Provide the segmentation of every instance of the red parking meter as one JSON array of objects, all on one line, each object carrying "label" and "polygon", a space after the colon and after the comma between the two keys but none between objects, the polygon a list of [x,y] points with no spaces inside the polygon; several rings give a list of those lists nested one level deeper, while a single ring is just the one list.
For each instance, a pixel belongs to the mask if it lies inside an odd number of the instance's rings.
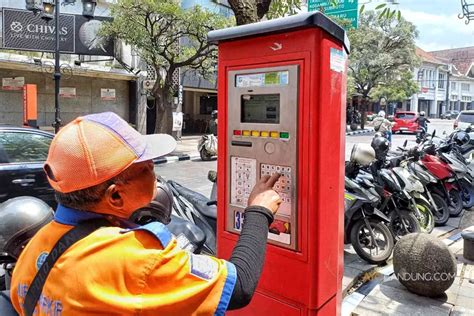
[{"label": "red parking meter", "polygon": [[219,44],[218,90],[219,124],[218,183],[218,256],[229,259],[244,220],[243,214],[250,191],[260,176],[277,172],[283,174],[275,186],[283,201],[269,234],[264,270],[255,295],[249,306],[230,314],[249,315],[339,315],[343,268],[343,212],[346,82],[346,62],[349,45],[344,30],[321,13],[304,14],[211,32],[208,39]]}]

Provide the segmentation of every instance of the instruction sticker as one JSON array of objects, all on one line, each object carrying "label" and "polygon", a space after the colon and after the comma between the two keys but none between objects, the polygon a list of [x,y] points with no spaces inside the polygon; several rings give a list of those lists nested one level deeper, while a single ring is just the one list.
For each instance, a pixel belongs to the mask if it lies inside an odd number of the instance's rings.
[{"label": "instruction sticker", "polygon": [[330,66],[331,70],[338,72],[343,73],[345,69],[345,59],[343,51],[331,47],[330,52]]},{"label": "instruction sticker", "polygon": [[256,183],[256,169],[257,163],[255,159],[246,158],[240,157],[231,157],[231,204],[242,207],[246,207],[250,193]]}]

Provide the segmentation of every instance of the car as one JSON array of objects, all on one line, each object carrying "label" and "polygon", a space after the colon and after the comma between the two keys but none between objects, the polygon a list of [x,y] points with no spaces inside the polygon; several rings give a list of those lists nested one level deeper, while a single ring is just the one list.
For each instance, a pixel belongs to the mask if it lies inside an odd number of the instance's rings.
[{"label": "car", "polygon": [[464,130],[472,125],[474,125],[474,110],[465,110],[460,112],[456,119],[454,123],[454,129],[460,129]]},{"label": "car", "polygon": [[34,196],[44,201],[54,208],[56,205],[53,188],[48,183],[46,175],[43,169],[43,164],[47,158],[49,147],[55,134],[32,128],[5,126],[0,126],[0,184],[0,203],[17,196]]},{"label": "car", "polygon": [[393,121],[395,123],[392,129],[393,134],[394,133],[399,132],[399,133],[406,132],[416,133],[418,129],[418,124],[416,121],[418,114],[417,112],[405,111],[399,111],[395,113]]},{"label": "car", "polygon": [[446,112],[441,114],[440,117],[442,119],[452,119],[456,118],[459,114],[459,111],[452,110],[454,111],[446,111]]}]

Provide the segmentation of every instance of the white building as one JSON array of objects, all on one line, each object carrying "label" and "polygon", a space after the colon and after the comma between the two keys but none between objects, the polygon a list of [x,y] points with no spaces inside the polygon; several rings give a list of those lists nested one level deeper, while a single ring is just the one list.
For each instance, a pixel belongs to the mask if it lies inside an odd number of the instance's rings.
[{"label": "white building", "polygon": [[[403,109],[414,111],[424,111],[431,117],[436,117],[448,110],[462,110],[474,108],[472,102],[474,99],[474,79],[472,67],[474,59],[474,48],[462,48],[442,51],[430,52],[426,52],[419,48],[417,48],[416,54],[422,59],[422,65],[414,70],[414,78],[418,83],[420,88],[419,92],[415,94],[403,104]],[[472,51],[472,55],[466,55],[466,51]]]}]

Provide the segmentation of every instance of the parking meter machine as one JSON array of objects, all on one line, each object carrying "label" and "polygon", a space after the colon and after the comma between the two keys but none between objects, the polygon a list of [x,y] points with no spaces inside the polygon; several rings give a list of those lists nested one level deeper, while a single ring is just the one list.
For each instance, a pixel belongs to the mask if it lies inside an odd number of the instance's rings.
[{"label": "parking meter machine", "polygon": [[248,307],[230,314],[255,315],[339,315],[343,268],[343,228],[344,152],[347,60],[349,44],[344,30],[320,12],[304,14],[215,31],[209,34],[209,40],[219,44],[218,75],[219,138],[218,167],[218,256],[229,258],[245,220],[243,211],[247,205],[250,192],[259,178],[277,172],[282,174],[274,188],[284,200],[270,229],[264,269],[256,293]]}]

